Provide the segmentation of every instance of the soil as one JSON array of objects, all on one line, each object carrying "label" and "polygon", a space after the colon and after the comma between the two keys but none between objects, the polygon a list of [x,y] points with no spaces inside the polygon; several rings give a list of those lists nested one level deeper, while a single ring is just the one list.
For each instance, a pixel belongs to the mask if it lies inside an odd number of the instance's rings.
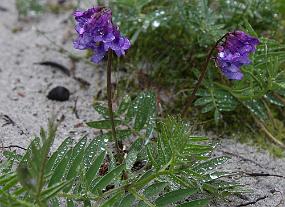
[{"label": "soil", "polygon": [[[58,132],[58,136],[55,142],[55,147],[65,138],[69,136],[77,140],[85,135],[91,138],[99,132],[87,128],[84,122],[99,119],[92,106],[94,98],[105,85],[104,71],[101,67],[80,62],[75,63],[75,76],[77,80],[52,64],[37,64],[43,62],[57,63],[66,68],[74,68],[74,64],[66,54],[61,52],[55,44],[59,45],[74,54],[85,55],[83,51],[77,51],[72,48],[72,38],[73,32],[70,28],[71,11],[58,15],[46,13],[26,21],[18,21],[14,0],[1,0],[0,5],[0,89],[0,142],[2,146],[17,145],[25,148],[29,143],[39,132],[40,127],[46,127],[48,118],[54,115],[59,119],[63,119]],[[266,152],[245,144],[241,144],[232,139],[221,139],[214,155],[226,155],[232,158],[226,164],[222,166],[221,170],[236,172],[243,172],[243,176],[236,177],[240,182],[253,191],[240,196],[232,196],[225,202],[219,202],[210,206],[249,206],[264,207],[285,206],[285,159],[274,158]],[[70,96],[68,101],[61,102],[49,100],[47,96],[50,90],[57,86],[62,86],[70,90]],[[77,79],[90,83],[88,86]]]}]

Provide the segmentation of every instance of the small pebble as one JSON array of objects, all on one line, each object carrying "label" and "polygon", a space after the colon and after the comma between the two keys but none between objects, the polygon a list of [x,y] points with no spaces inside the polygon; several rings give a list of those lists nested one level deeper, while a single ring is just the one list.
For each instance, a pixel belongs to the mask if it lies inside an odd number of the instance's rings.
[{"label": "small pebble", "polygon": [[58,101],[65,101],[69,100],[70,93],[69,90],[64,87],[60,86],[58,86],[56,87],[51,90],[50,91],[47,96],[48,99]]}]

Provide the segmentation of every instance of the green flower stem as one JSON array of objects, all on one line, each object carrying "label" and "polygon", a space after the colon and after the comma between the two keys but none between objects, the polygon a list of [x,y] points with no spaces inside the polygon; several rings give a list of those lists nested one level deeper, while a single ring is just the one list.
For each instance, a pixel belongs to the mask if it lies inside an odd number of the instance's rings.
[{"label": "green flower stem", "polygon": [[109,50],[108,53],[107,73],[107,95],[108,103],[109,115],[112,127],[112,137],[115,142],[115,146],[117,151],[117,159],[119,163],[122,163],[122,156],[123,152],[122,147],[122,143],[120,142],[119,141],[116,136],[116,132],[114,120],[114,115],[112,105],[112,87],[111,82],[112,64],[112,50]]},{"label": "green flower stem", "polygon": [[212,57],[212,55],[218,45],[228,34],[227,32],[226,34],[219,39],[211,49],[208,54],[207,57],[206,61],[202,68],[202,71],[199,78],[197,83],[191,95],[187,101],[186,102],[184,109],[182,111],[182,116],[185,117],[186,117],[188,110],[192,103],[195,98],[195,95],[201,85],[203,80],[205,77],[209,63]]}]

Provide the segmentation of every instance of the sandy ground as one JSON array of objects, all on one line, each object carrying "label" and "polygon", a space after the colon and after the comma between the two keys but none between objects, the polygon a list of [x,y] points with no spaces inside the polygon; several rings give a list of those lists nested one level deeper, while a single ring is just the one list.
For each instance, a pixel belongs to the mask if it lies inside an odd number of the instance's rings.
[{"label": "sandy ground", "polygon": [[[84,122],[98,118],[92,107],[93,98],[104,84],[104,70],[97,67],[81,63],[76,63],[76,76],[88,81],[91,85],[87,88],[82,88],[79,82],[57,70],[50,67],[34,64],[43,61],[53,61],[70,68],[70,59],[58,52],[57,48],[45,37],[37,34],[36,30],[44,31],[50,39],[74,53],[79,52],[72,49],[71,40],[64,44],[62,43],[69,27],[65,22],[70,18],[70,14],[57,15],[45,14],[30,22],[18,22],[13,0],[0,0],[0,6],[6,8],[8,11],[0,11],[0,87],[0,143],[5,146],[11,145],[18,145],[26,147],[34,135],[38,134],[40,126],[45,126],[51,114],[55,114],[59,117],[64,116],[64,120],[59,130],[55,145],[59,144],[63,139],[69,136],[77,139],[87,134],[91,139],[94,135],[94,131],[84,126]],[[249,206],[264,207],[285,206],[285,178],[279,176],[285,176],[285,159],[274,159],[267,153],[225,138],[217,148],[216,155],[227,155],[233,158],[223,166],[221,170],[236,171],[247,173],[255,173],[254,176],[245,176],[239,177],[240,182],[254,191],[239,197],[231,197],[226,204],[217,203],[210,206]],[[48,100],[46,96],[49,90],[58,85],[68,88],[71,93],[69,101],[59,102]],[[74,109],[76,99],[76,107],[79,118],[75,116]],[[7,124],[7,115],[13,122]],[[17,28],[21,30],[15,33],[11,32]],[[261,172],[268,176],[258,176]]]},{"label": "sandy ground", "polygon": [[[81,78],[89,82],[92,85],[85,90],[78,81],[51,67],[34,64],[43,61],[51,61],[59,63],[65,67],[69,68],[71,64],[69,58],[58,52],[58,48],[52,44],[45,36],[41,35],[36,32],[38,30],[45,32],[49,39],[66,48],[74,53],[79,52],[72,49],[71,41],[63,45],[64,38],[69,30],[66,21],[70,18],[70,14],[60,15],[42,15],[34,21],[18,23],[16,11],[11,0],[1,0],[0,5],[9,10],[6,12],[1,12],[0,27],[0,86],[1,90],[0,97],[1,102],[0,107],[0,116],[7,115],[16,123],[14,125],[6,125],[2,118],[0,125],[5,125],[0,131],[1,142],[5,143],[5,145],[16,144],[26,146],[34,134],[38,134],[40,126],[46,126],[47,120],[52,114],[56,114],[58,118],[64,115],[65,119],[59,130],[59,136],[62,138],[72,135],[78,137],[90,132],[87,127],[80,127],[84,121],[96,119],[98,117],[92,107],[92,100],[100,87],[104,82],[99,67],[77,63],[76,76]],[[46,97],[49,91],[55,86],[63,86],[70,90],[71,95],[69,101],[65,102],[59,102],[48,100]],[[77,98],[77,111],[80,119],[77,119],[73,111]],[[11,32],[16,29],[23,30],[16,33]]]}]

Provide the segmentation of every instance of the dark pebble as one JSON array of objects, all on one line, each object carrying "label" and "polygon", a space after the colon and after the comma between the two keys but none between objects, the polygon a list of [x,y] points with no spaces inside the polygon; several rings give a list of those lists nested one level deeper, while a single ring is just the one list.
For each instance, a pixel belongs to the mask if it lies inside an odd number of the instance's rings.
[{"label": "dark pebble", "polygon": [[50,91],[47,96],[47,98],[51,100],[62,101],[67,101],[69,98],[70,94],[69,90],[64,87],[60,86],[58,86],[56,87],[51,90]]},{"label": "dark pebble", "polygon": [[0,11],[3,12],[7,12],[9,10],[7,8],[0,6]]}]

